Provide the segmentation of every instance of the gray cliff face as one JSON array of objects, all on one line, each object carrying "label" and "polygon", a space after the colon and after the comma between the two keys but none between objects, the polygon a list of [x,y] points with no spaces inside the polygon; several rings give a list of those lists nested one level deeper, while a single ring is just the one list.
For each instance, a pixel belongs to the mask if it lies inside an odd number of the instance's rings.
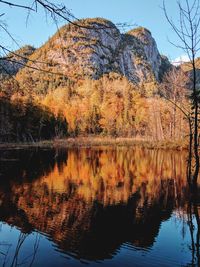
[{"label": "gray cliff face", "polygon": [[[103,75],[111,72],[115,72],[127,77],[132,82],[138,84],[159,81],[161,71],[162,59],[158,51],[156,43],[149,31],[141,27],[133,30],[125,34],[121,34],[115,25],[110,21],[100,18],[86,19],[75,22],[83,27],[79,27],[71,24],[64,26],[45,44],[31,55],[31,60],[39,62],[48,62],[50,67],[47,69],[56,72],[63,73],[69,79],[74,81],[86,78],[97,79]],[[31,63],[35,66],[43,69],[47,68],[47,64],[35,63]],[[29,70],[33,73],[32,78],[36,80],[37,73],[33,70]]]},{"label": "gray cliff face", "polygon": [[66,26],[60,30],[66,32],[62,35],[62,31],[60,37],[54,36],[53,45],[54,47],[54,42],[58,48],[57,50],[52,49],[48,54],[48,60],[50,60],[57,64],[61,65],[62,70],[66,72],[68,76],[72,78],[75,76],[79,77],[88,76],[95,79],[99,77],[104,73],[108,73],[114,70],[118,71],[119,69],[118,65],[115,58],[117,49],[120,45],[121,39],[121,35],[118,29],[111,23],[106,21],[106,25],[102,22],[97,23],[96,20],[91,20],[89,23],[88,28],[78,28],[71,25]]},{"label": "gray cliff face", "polygon": [[79,76],[87,76],[96,79],[106,73],[113,72],[117,72],[127,77],[131,81],[135,83],[148,82],[152,81],[154,78],[158,80],[159,76],[159,71],[161,64],[161,57],[158,51],[155,40],[154,40],[149,31],[143,28],[139,28],[126,34],[121,34],[114,24],[108,21],[101,19],[91,19],[86,21],[90,28],[80,28],[70,25],[60,30],[66,31],[63,36],[61,32],[60,38],[56,38],[52,42],[57,45],[61,49],[53,49],[48,52],[48,59],[61,66],[62,70],[70,77]]},{"label": "gray cliff face", "polygon": [[144,28],[140,27],[141,28],[138,28],[129,32],[128,34],[131,35],[135,36],[137,39],[141,41],[146,57],[146,58],[152,69],[157,79],[158,79],[159,75],[159,71],[161,66],[161,60],[162,60],[158,50],[157,47],[156,43],[152,36],[150,31]]},{"label": "gray cliff face", "polygon": [[135,37],[128,34],[123,35],[122,44],[122,48],[118,55],[120,72],[125,76],[131,81],[135,83],[139,83],[152,81],[156,76],[155,76],[151,65],[145,53],[144,47],[143,46],[140,41],[140,40]]}]

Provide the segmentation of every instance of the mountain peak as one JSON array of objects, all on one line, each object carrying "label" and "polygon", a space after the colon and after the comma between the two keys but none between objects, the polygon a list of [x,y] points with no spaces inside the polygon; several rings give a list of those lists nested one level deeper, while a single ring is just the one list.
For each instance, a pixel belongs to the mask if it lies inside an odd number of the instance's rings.
[{"label": "mountain peak", "polygon": [[128,31],[127,34],[134,35],[135,36],[148,34],[151,35],[150,29],[149,31],[147,28],[143,27],[140,26],[140,27],[135,28]]},{"label": "mountain peak", "polygon": [[87,18],[78,20],[73,23],[81,26],[91,26],[98,25],[111,28],[116,28],[116,25],[109,20],[104,18],[98,17],[94,18]]}]

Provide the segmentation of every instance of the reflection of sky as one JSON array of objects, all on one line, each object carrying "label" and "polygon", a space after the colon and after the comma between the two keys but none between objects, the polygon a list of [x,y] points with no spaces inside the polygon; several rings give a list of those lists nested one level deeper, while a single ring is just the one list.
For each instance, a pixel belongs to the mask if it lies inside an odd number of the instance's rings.
[{"label": "reflection of sky", "polygon": [[189,229],[187,226],[184,238],[182,235],[182,220],[178,219],[174,216],[166,221],[162,222],[159,234],[156,239],[153,245],[150,249],[139,249],[130,245],[130,244],[123,244],[116,258],[123,263],[124,257],[128,263],[126,266],[133,266],[133,262],[135,266],[183,266],[191,261],[191,253],[188,248],[188,246],[190,243],[190,236]]},{"label": "reflection of sky", "polygon": [[[18,263],[26,262],[25,266],[29,266],[33,258],[34,245],[37,237],[39,240],[39,246],[35,258],[33,266],[41,267],[46,266],[50,267],[57,266],[57,267],[64,266],[68,266],[72,267],[77,266],[97,266],[101,265],[106,266],[117,266],[132,267],[134,262],[134,266],[179,266],[185,265],[191,261],[191,253],[188,247],[190,243],[190,235],[188,226],[186,226],[184,238],[182,234],[182,226],[183,228],[182,220],[174,215],[166,221],[162,222],[159,233],[152,247],[148,249],[141,249],[126,243],[121,246],[114,255],[112,259],[97,262],[81,261],[74,259],[72,255],[68,255],[61,252],[57,249],[55,244],[46,236],[35,232],[28,235],[21,247],[19,252]],[[8,254],[6,266],[10,266],[11,262],[12,262],[20,232],[19,230],[15,228],[3,223],[1,229],[0,236],[1,252],[5,253],[7,249],[7,244],[11,244]],[[0,259],[0,263],[1,265],[5,255],[1,254]]]}]

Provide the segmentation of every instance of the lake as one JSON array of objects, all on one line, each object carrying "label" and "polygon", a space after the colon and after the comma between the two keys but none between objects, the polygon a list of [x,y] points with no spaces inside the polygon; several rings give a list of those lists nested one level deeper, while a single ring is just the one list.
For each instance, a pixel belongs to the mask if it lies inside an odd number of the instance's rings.
[{"label": "lake", "polygon": [[50,267],[75,266],[120,266],[198,266],[199,260],[199,222],[200,204],[192,205],[188,200],[188,192],[186,176],[186,152],[182,151],[150,150],[137,147],[103,147],[59,149],[0,150],[0,266],[46,266]]}]

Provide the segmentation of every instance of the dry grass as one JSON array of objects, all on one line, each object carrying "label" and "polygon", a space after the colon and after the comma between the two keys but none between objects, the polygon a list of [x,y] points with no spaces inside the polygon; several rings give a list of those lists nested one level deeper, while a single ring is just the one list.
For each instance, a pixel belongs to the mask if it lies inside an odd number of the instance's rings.
[{"label": "dry grass", "polygon": [[61,139],[56,139],[48,141],[41,141],[33,143],[0,143],[0,149],[14,149],[39,148],[43,148],[76,147],[80,147],[103,146],[140,146],[145,148],[154,149],[171,149],[178,150],[187,149],[187,143],[183,141],[176,142],[168,141],[153,141],[131,138],[125,138],[121,137],[117,138],[109,137],[100,137],[91,136],[87,137],[81,137]]}]

